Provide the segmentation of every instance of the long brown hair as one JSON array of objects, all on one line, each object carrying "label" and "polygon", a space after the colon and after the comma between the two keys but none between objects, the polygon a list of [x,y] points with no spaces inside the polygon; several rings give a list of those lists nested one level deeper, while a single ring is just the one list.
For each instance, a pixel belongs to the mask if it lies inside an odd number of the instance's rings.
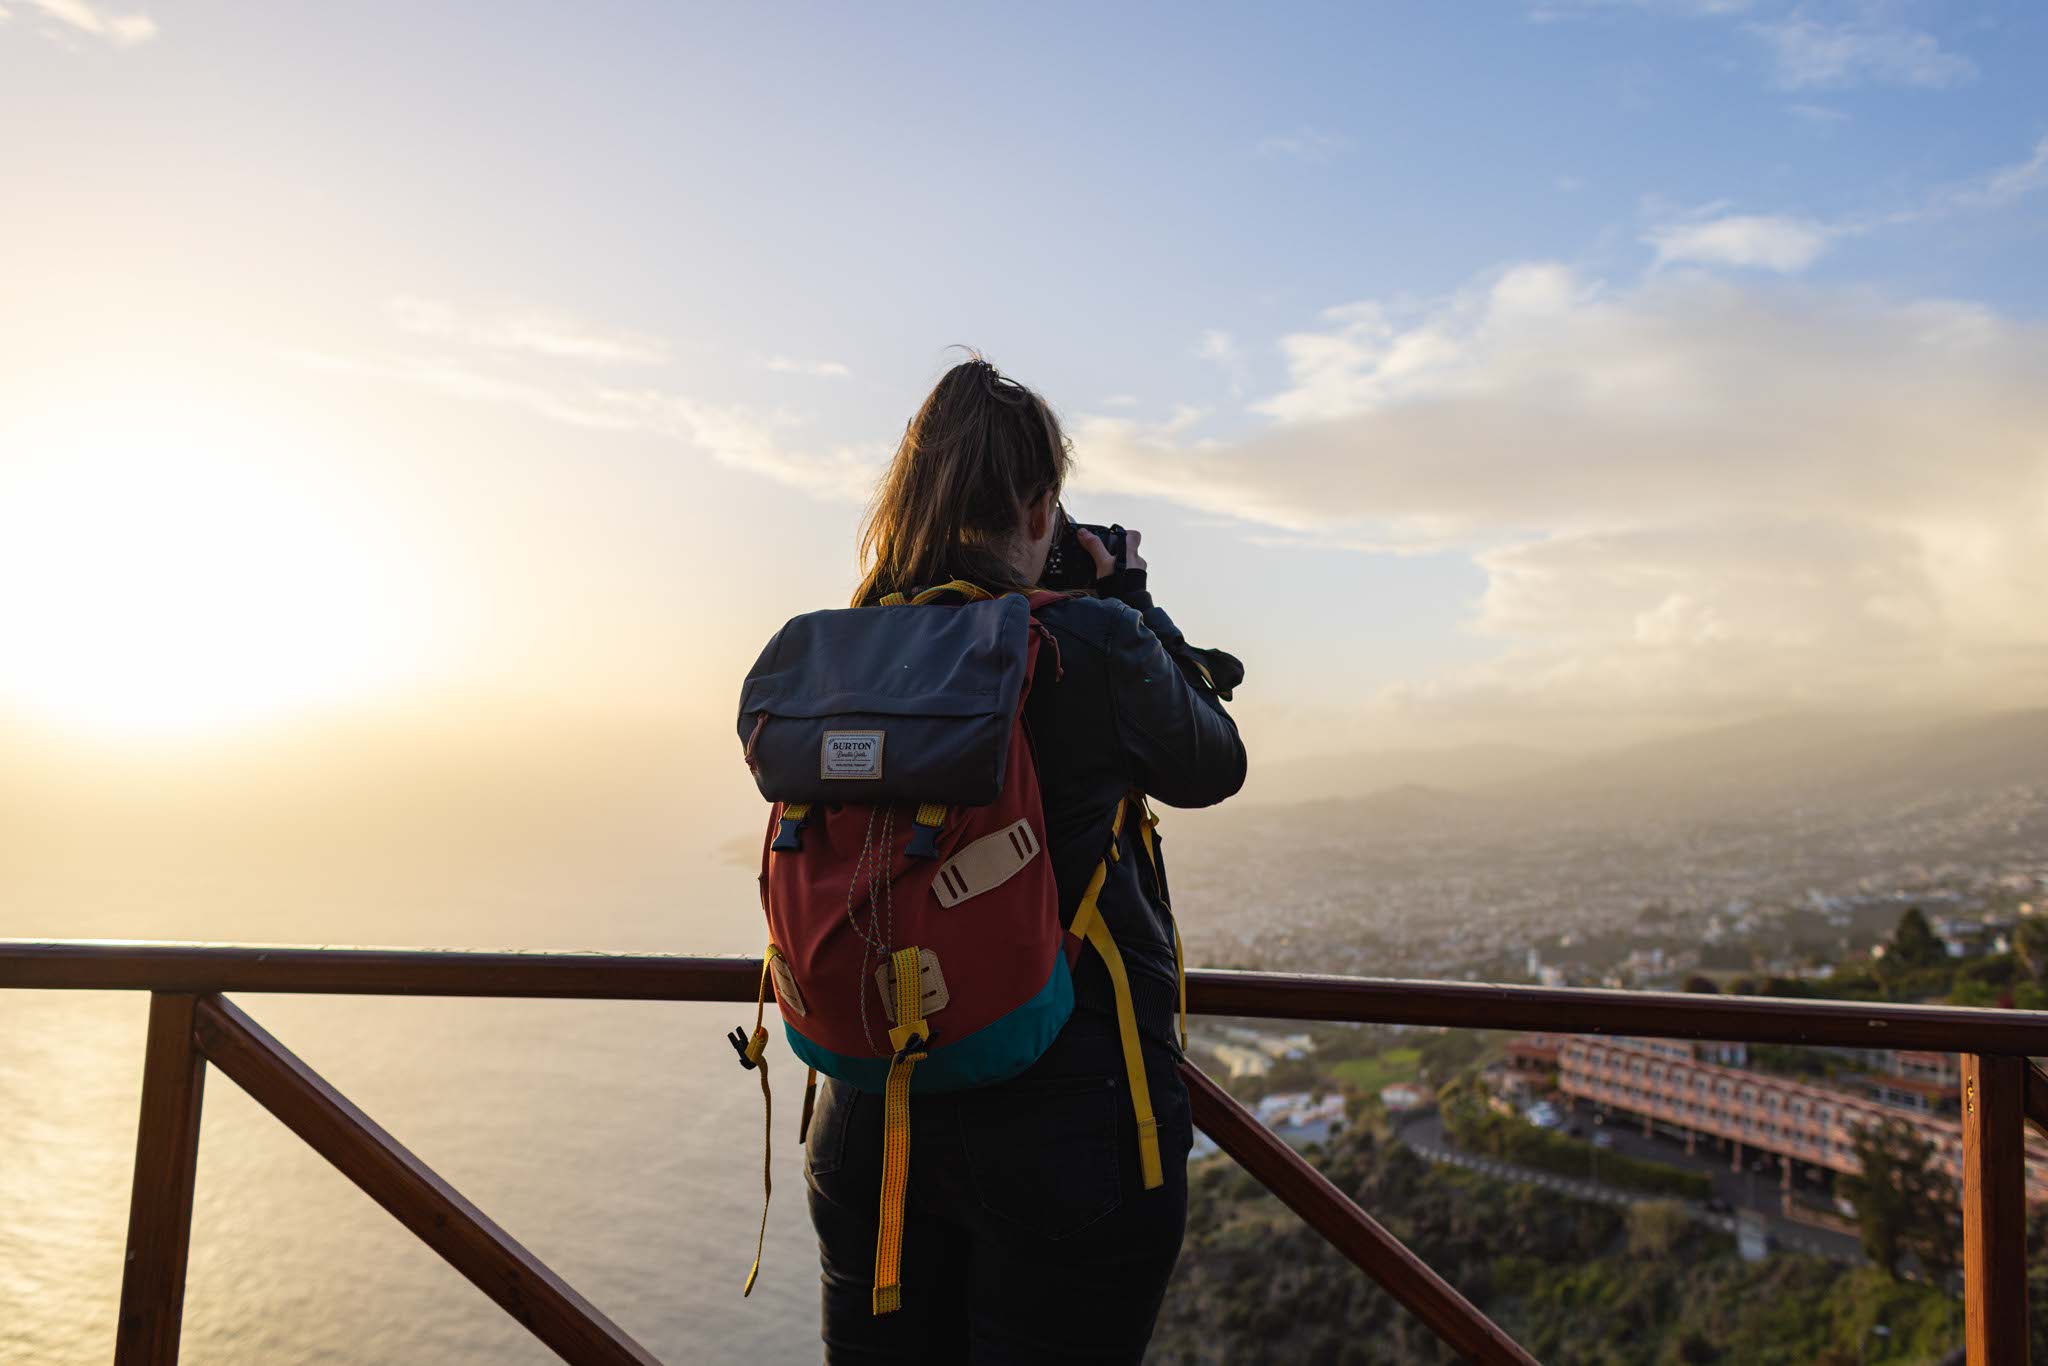
[{"label": "long brown hair", "polygon": [[853,604],[870,603],[881,595],[965,579],[998,593],[1030,589],[1006,554],[1023,510],[1050,490],[1057,497],[1072,463],[1067,443],[1053,410],[1031,389],[1003,375],[976,352],[972,359],[951,368],[937,383],[911,421],[864,515],[859,544],[862,579]]}]

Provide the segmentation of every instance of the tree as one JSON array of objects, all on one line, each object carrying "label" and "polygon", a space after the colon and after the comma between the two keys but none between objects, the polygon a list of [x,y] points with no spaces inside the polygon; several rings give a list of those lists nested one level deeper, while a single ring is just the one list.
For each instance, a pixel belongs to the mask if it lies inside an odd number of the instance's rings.
[{"label": "tree", "polygon": [[1954,1189],[1947,1177],[1933,1166],[1934,1144],[1898,1120],[1857,1129],[1853,1142],[1860,1172],[1840,1178],[1841,1191],[1856,1205],[1864,1251],[1874,1263],[1895,1279],[1904,1253],[1914,1252],[1932,1283],[1945,1287],[1959,1260],[1959,1239],[1953,1219]]},{"label": "tree", "polygon": [[1924,913],[1917,907],[1909,907],[1901,916],[1896,926],[1884,961],[1906,971],[1940,965],[1947,960],[1946,948],[1935,936]]},{"label": "tree", "polygon": [[1704,994],[1718,994],[1719,989],[1712,979],[1700,974],[1692,974],[1685,979],[1682,989],[1685,993]]},{"label": "tree", "polygon": [[2048,915],[2037,914],[2020,918],[2010,938],[2015,956],[2028,975],[2036,981],[2048,980]]}]

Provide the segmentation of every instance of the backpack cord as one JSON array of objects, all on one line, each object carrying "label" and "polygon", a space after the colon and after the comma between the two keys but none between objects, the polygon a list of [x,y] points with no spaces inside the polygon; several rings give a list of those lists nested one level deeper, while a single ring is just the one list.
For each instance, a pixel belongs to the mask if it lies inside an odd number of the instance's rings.
[{"label": "backpack cord", "polygon": [[757,993],[757,1018],[752,1034],[740,1054],[743,1066],[758,1070],[764,1102],[764,1150],[763,1167],[764,1201],[755,1257],[743,1287],[743,1297],[750,1295],[759,1273],[765,1242],[765,1235],[772,1192],[772,1097],[765,1051],[769,1036],[763,1023],[770,962],[779,951],[771,944],[763,958],[761,981]]}]

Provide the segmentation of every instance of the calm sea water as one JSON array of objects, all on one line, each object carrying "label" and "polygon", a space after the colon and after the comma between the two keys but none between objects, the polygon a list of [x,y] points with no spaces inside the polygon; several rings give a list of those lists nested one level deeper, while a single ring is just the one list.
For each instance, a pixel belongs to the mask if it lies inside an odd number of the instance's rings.
[{"label": "calm sea water", "polygon": [[[638,1003],[237,996],[246,1010],[648,1348],[668,1362],[775,1362],[816,1360],[816,1266],[794,1133],[803,1075],[777,1045],[776,1192],[763,1275],[750,1300],[740,1296],[760,1210],[761,1098],[722,1037],[750,1008]],[[207,1079],[184,1329],[184,1359],[199,1364],[353,1363],[381,1366],[554,1362],[556,1358],[216,1071]],[[119,859],[7,885],[0,936],[163,937],[709,952],[751,952],[760,933],[751,870],[732,861],[700,861],[688,874],[539,876],[489,868],[428,879],[369,873],[316,886],[267,886],[246,868],[122,866]],[[146,1015],[144,994],[0,991],[0,1362],[50,1366],[108,1360],[118,1300]]]},{"label": "calm sea water", "polygon": [[[777,1084],[773,1203],[764,1269],[751,1299],[739,1296],[759,1219],[761,1102],[755,1077],[737,1066],[723,1032],[752,1020],[749,1005],[236,995],[239,1005],[663,1361],[756,1365],[817,1360],[817,1267],[795,1134],[803,1077],[779,1036],[770,1054]],[[21,823],[0,821],[0,937],[79,937],[749,954],[760,948],[753,793],[739,788],[684,801],[550,798],[540,813],[459,821],[443,810],[404,809],[263,835],[216,813],[184,818],[167,806],[144,808],[126,824],[69,816],[24,837]],[[557,1359],[217,1071],[206,1082],[183,1340],[185,1360],[201,1366],[444,1366]],[[109,1360],[118,1303],[147,1011],[146,994],[0,991],[0,1364],[63,1366]],[[1215,816],[1173,813],[1175,885],[1184,903],[1229,883],[1198,833]],[[1187,907],[1192,962],[1213,945]]]}]

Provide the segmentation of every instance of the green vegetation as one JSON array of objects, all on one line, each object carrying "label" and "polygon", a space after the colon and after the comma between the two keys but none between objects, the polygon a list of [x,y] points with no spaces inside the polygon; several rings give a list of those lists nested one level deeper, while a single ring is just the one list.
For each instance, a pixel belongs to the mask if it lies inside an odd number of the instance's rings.
[{"label": "green vegetation", "polygon": [[1944,1001],[1955,1005],[2048,1009],[2048,917],[2023,917],[2013,932],[2013,951],[1962,959],[1950,959],[1919,907],[1904,910],[1882,956],[1864,963],[1838,964],[1825,979],[1737,976],[1726,984],[1727,994],[1895,1002]]},{"label": "green vegetation", "polygon": [[[1922,1285],[1894,1282],[1880,1271],[1787,1254],[1743,1264],[1730,1238],[1692,1221],[1671,1204],[1642,1205],[1628,1214],[1445,1166],[1431,1167],[1383,1132],[1363,1128],[1332,1143],[1318,1163],[1328,1176],[1542,1360],[1554,1366],[1838,1366],[1940,1362],[1961,1340],[1960,1304]],[[1188,1238],[1147,1360],[1165,1366],[1252,1362],[1315,1362],[1346,1366],[1434,1365],[1458,1360],[1432,1334],[1228,1160],[1219,1158],[1192,1168]],[[2032,1302],[2048,1323],[2048,1268]],[[1880,1322],[1891,1332],[1880,1340],[1869,1333]]]},{"label": "green vegetation", "polygon": [[1857,1130],[1854,1146],[1862,1171],[1838,1177],[1838,1188],[1857,1206],[1863,1249],[1876,1267],[1895,1278],[1904,1253],[1913,1252],[1928,1279],[1945,1286],[1960,1262],[1960,1235],[1953,1183],[1932,1166],[1935,1146],[1898,1120]]},{"label": "green vegetation", "polygon": [[1602,1184],[1689,1200],[1703,1200],[1712,1194],[1711,1182],[1704,1174],[1597,1150],[1592,1143],[1538,1128],[1515,1117],[1499,1114],[1487,1106],[1477,1082],[1467,1078],[1445,1088],[1439,1095],[1439,1108],[1448,1134],[1461,1149],[1584,1180],[1596,1172]]},{"label": "green vegetation", "polygon": [[1328,1065],[1325,1071],[1343,1085],[1376,1096],[1381,1088],[1394,1082],[1414,1080],[1418,1075],[1421,1053],[1416,1047],[1399,1047],[1374,1056],[1349,1059]]}]

